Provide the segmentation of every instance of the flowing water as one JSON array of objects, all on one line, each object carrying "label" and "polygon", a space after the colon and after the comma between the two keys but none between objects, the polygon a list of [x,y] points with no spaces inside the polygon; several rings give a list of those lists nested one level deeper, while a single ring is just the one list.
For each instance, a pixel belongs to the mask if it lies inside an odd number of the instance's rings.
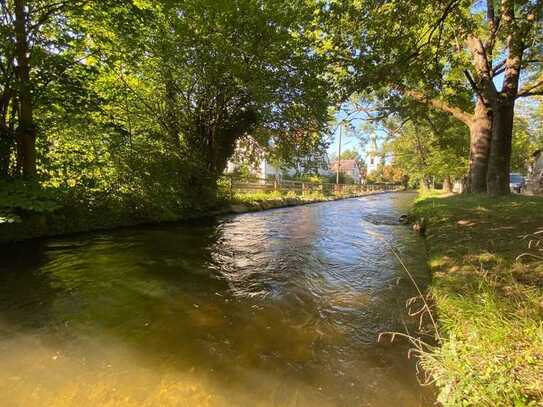
[{"label": "flowing water", "polygon": [[406,329],[405,300],[416,293],[383,239],[395,245],[422,285],[427,280],[422,242],[405,226],[397,225],[396,219],[408,209],[414,195],[398,193],[259,212],[187,224],[124,229],[119,231],[74,236],[0,247],[0,406],[264,406],[419,406],[432,404],[431,393],[418,385],[413,362],[407,358],[408,345],[400,341],[376,343],[379,332]]}]

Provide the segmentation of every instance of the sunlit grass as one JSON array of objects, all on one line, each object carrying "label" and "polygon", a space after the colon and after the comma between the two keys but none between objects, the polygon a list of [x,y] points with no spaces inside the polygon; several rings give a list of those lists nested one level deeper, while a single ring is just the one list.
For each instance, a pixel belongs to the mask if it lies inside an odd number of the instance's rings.
[{"label": "sunlit grass", "polygon": [[479,196],[458,196],[440,197],[433,193],[419,199],[413,211],[415,217],[426,217],[429,263],[434,276],[431,291],[435,300],[441,334],[445,339],[443,345],[432,353],[424,355],[422,363],[432,375],[440,389],[439,401],[447,406],[467,405],[486,406],[509,405],[522,406],[541,405],[543,398],[543,267],[534,259],[518,260],[517,256],[528,250],[528,240],[521,238],[543,227],[543,198],[516,196],[495,199]]},{"label": "sunlit grass", "polygon": [[269,203],[269,205],[280,206],[289,204],[306,203],[326,201],[341,198],[345,198],[358,196],[361,194],[356,194],[348,193],[342,194],[326,195],[319,191],[308,191],[303,194],[292,191],[287,192],[273,191],[267,192],[257,191],[255,192],[243,192],[235,193],[230,200],[231,203],[238,205],[246,205],[258,209],[261,205],[265,209]]}]

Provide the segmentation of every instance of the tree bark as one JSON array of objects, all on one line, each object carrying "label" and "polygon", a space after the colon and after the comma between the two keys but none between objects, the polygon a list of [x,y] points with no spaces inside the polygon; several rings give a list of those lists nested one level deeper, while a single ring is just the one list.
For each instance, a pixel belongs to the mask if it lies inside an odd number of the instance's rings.
[{"label": "tree bark", "polygon": [[470,125],[470,148],[469,171],[469,191],[475,193],[487,193],[487,173],[490,150],[490,146],[492,133],[492,123],[493,121],[492,112],[480,97],[478,97],[472,121]]},{"label": "tree bark", "polygon": [[444,179],[442,190],[447,193],[453,192],[452,191],[452,183],[451,178],[450,176],[446,176]]},{"label": "tree bark", "polygon": [[504,79],[502,89],[498,94],[489,98],[493,109],[493,123],[491,149],[487,177],[487,191],[490,196],[506,195],[510,193],[509,182],[509,177],[512,146],[512,138],[515,101],[518,96],[520,75],[525,47],[524,41],[530,27],[531,22],[524,26],[515,20],[514,7],[514,2],[505,0],[502,4],[502,18],[504,22],[504,29],[510,32],[507,38],[507,46],[508,54],[505,62]]},{"label": "tree bark", "polygon": [[494,109],[493,129],[489,163],[487,177],[487,191],[490,196],[506,195],[510,193],[509,180],[510,163],[512,148],[512,137],[514,113],[514,101],[510,101],[503,103],[498,103]]},{"label": "tree bark", "polygon": [[22,167],[24,177],[32,177],[36,175],[36,133],[33,118],[33,105],[30,80],[30,72],[29,51],[27,29],[27,4],[26,0],[14,0],[15,12],[15,35],[17,62],[17,93],[19,105],[18,108],[18,117],[19,121],[16,136],[18,147],[17,152],[22,155],[19,157]]}]

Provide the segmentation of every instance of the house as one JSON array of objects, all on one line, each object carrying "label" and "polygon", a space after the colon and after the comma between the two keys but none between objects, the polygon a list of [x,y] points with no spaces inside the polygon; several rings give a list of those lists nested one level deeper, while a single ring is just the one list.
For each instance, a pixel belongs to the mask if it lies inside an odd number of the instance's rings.
[{"label": "house", "polygon": [[[291,177],[302,174],[315,174],[326,177],[330,176],[333,174],[325,165],[312,170],[304,168],[303,162],[295,167],[280,168],[273,164],[266,158],[264,153],[256,164],[255,171],[251,172],[255,177],[264,179],[275,178],[281,179],[286,176]],[[323,163],[327,163],[327,160],[323,158]]]},{"label": "house", "polygon": [[341,173],[350,177],[354,180],[355,183],[361,183],[363,178],[361,170],[357,160],[352,159],[350,160],[345,160],[335,161],[330,162],[330,171],[337,174],[338,166]]},{"label": "house", "polygon": [[231,174],[236,172],[243,168],[250,176],[261,179],[275,178],[280,179],[286,176],[291,177],[302,174],[317,174],[321,176],[328,176],[332,175],[328,168],[328,156],[305,158],[298,159],[299,164],[294,167],[285,168],[281,168],[274,163],[270,162],[267,151],[259,145],[256,141],[249,137],[242,142],[238,142],[234,154],[228,162],[225,172],[227,174]]}]

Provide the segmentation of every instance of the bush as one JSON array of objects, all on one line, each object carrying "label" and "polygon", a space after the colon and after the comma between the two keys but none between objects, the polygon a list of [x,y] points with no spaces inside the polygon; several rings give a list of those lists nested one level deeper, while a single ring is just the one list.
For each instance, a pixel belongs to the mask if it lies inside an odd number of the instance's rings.
[{"label": "bush", "polygon": [[66,191],[60,188],[44,187],[40,182],[33,180],[2,180],[0,183],[0,211],[3,213],[21,214],[25,212],[29,212],[42,213],[51,212],[62,207],[62,201]]}]

